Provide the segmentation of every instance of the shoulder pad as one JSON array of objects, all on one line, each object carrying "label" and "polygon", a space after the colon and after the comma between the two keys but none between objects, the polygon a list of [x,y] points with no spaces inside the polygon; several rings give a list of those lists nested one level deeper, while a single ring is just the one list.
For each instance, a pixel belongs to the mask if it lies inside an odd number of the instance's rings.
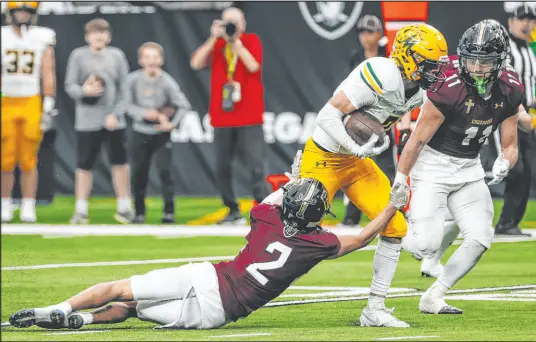
[{"label": "shoulder pad", "polygon": [[360,76],[370,89],[371,88],[377,94],[382,96],[386,93],[399,91],[402,80],[397,66],[391,59],[382,57],[374,57],[366,60],[358,67],[360,71]]}]

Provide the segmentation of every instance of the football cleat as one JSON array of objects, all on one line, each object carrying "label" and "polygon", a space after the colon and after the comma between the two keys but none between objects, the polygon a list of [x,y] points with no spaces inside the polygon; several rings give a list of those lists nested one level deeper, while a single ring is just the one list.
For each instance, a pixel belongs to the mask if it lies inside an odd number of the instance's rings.
[{"label": "football cleat", "polygon": [[35,311],[32,309],[26,309],[17,312],[12,315],[9,319],[9,323],[14,327],[19,328],[26,328],[35,325],[36,323]]},{"label": "football cleat", "polygon": [[88,224],[89,222],[88,216],[87,215],[75,212],[69,222],[74,225],[77,224]]},{"label": "football cleat", "polygon": [[73,329],[79,329],[84,326],[84,321],[82,316],[77,312],[70,314],[67,318],[67,324],[68,328]]},{"label": "football cleat", "polygon": [[376,306],[372,308],[366,306],[363,311],[360,318],[360,322],[361,326],[374,327],[407,328],[411,326],[407,323],[400,320],[393,315],[394,309],[395,308],[387,309],[383,303],[381,306]]},{"label": "football cleat", "polygon": [[421,297],[419,304],[419,308],[422,313],[429,314],[461,314],[464,312],[460,309],[449,305],[441,298],[433,296],[429,291],[426,291]]},{"label": "football cleat", "polygon": [[134,219],[134,213],[131,211],[126,211],[124,212],[119,212],[115,213],[114,218],[117,222],[124,224],[128,224],[132,222]]},{"label": "football cleat", "polygon": [[9,322],[12,326],[19,328],[27,328],[34,325],[47,329],[59,329],[65,327],[65,314],[63,311],[55,309],[56,310],[49,311],[45,309],[26,309],[17,312],[10,317]]}]

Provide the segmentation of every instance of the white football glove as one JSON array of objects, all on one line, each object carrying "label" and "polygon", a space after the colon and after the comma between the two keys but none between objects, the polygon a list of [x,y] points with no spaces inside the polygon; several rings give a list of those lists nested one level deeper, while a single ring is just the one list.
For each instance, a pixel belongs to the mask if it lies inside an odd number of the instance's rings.
[{"label": "white football glove", "polygon": [[498,157],[494,163],[492,170],[493,177],[495,177],[487,184],[490,185],[494,185],[500,183],[507,175],[509,171],[510,167],[510,163],[506,160],[504,159],[504,155],[502,152]]},{"label": "white football glove", "polygon": [[374,147],[379,138],[378,134],[373,134],[365,144],[361,146],[357,145],[351,151],[352,154],[360,158],[366,158],[378,155],[380,154],[388,148],[390,143],[389,137],[386,135],[384,139],[384,143],[378,147]]},{"label": "white football glove", "polygon": [[407,176],[399,172],[398,171],[393,184],[392,189],[390,195],[390,201],[397,209],[401,209],[405,207],[409,200],[410,193],[410,189],[407,183]]},{"label": "white football glove", "polygon": [[295,156],[293,163],[291,167],[291,171],[292,173],[285,172],[285,175],[290,179],[289,183],[293,183],[300,179],[300,172],[302,156],[302,150],[298,150]]},{"label": "white football glove", "polygon": [[53,97],[49,96],[45,96],[43,102],[43,111],[40,124],[42,131],[46,132],[47,131],[51,129],[53,125],[53,118],[56,114],[57,116],[57,110],[55,108],[55,100]]}]

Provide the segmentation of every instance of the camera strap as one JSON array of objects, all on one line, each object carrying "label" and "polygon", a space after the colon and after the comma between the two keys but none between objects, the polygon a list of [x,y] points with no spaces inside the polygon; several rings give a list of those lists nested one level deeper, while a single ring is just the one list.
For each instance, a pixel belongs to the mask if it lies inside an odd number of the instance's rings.
[{"label": "camera strap", "polygon": [[228,81],[232,81],[236,68],[238,59],[238,55],[233,53],[231,49],[231,47],[229,43],[227,43],[225,47],[225,56],[227,61],[228,67],[227,73]]}]

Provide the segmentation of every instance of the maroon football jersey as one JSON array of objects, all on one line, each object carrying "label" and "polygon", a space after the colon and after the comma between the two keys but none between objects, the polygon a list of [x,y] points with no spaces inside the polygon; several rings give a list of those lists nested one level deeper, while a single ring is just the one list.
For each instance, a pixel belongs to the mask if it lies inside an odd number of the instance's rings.
[{"label": "maroon football jersey", "polygon": [[517,113],[518,107],[523,102],[524,90],[517,73],[510,67],[505,68],[500,77],[493,86],[490,99],[485,100],[479,95],[476,88],[465,84],[459,73],[457,58],[450,56],[451,61],[445,73],[447,77],[445,84],[436,92],[427,92],[427,97],[442,113],[446,118],[428,144],[432,148],[448,155],[456,157],[473,159],[477,157],[483,144],[487,138],[497,127],[505,119]]},{"label": "maroon football jersey", "polygon": [[262,204],[253,208],[250,213],[251,223],[251,231],[246,237],[247,243],[234,260],[227,262],[221,262],[214,265],[218,276],[219,288],[223,306],[227,318],[235,321],[240,318],[245,317],[278,296],[293,283],[296,279],[305,274],[313,267],[321,261],[337,254],[340,248],[340,241],[334,234],[320,228],[309,234],[297,234],[289,238],[285,237],[283,232],[284,226],[279,214],[279,205]]}]

